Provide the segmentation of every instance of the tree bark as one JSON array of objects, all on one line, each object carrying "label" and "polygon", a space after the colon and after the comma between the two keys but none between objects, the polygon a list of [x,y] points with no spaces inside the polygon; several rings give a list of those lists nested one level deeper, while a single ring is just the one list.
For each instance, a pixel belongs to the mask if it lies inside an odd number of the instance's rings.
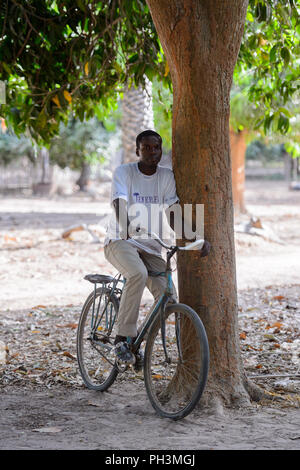
[{"label": "tree bark", "polygon": [[213,245],[209,257],[201,258],[197,252],[182,252],[178,257],[178,282],[180,301],[189,305],[197,311],[205,325],[210,346],[210,370],[206,397],[218,396],[227,404],[248,401],[247,383],[241,362],[237,318],[237,297],[233,218],[233,211],[229,133],[230,95],[233,72],[242,38],[248,1],[244,0],[147,0],[151,13],[169,65],[173,86],[173,103],[172,144],[173,166],[178,194],[182,204],[204,204],[204,215],[205,237]]},{"label": "tree bark", "polygon": [[245,202],[244,198],[245,182],[245,160],[246,148],[245,131],[235,132],[231,129],[230,132],[231,162],[232,164],[232,182],[233,202],[235,211],[243,213],[246,212]]}]

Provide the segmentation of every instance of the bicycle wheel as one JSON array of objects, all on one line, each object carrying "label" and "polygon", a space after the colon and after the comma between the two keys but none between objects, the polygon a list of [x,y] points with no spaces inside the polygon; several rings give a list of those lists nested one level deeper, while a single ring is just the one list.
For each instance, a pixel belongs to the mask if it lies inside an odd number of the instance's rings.
[{"label": "bicycle wheel", "polygon": [[83,307],[79,321],[77,333],[77,358],[80,372],[84,382],[89,389],[104,391],[113,383],[118,374],[118,370],[115,364],[115,357],[112,350],[115,338],[115,334],[114,330],[119,308],[119,302],[117,297],[113,294],[109,288],[104,287],[96,289],[94,302],[94,291],[89,295]]},{"label": "bicycle wheel", "polygon": [[166,356],[163,345],[161,327],[161,321],[159,316],[150,328],[146,345],[145,353],[144,374],[146,390],[151,403],[160,416],[175,419],[181,419],[190,413],[199,401],[205,387],[209,364],[209,348],[205,329],[198,315],[189,307],[183,304],[172,304],[165,309],[165,338]]}]

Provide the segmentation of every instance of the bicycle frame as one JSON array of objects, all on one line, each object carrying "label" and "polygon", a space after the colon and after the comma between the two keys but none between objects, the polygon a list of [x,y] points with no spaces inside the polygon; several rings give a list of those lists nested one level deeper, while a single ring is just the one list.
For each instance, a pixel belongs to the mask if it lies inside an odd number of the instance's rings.
[{"label": "bicycle frame", "polygon": [[139,347],[144,337],[150,326],[154,320],[157,316],[158,312],[161,311],[161,321],[162,341],[165,354],[167,361],[168,357],[165,344],[165,337],[164,316],[165,308],[173,293],[172,286],[172,273],[170,264],[170,260],[177,250],[177,247],[173,247],[167,254],[167,258],[166,269],[165,273],[149,273],[155,275],[160,275],[164,274],[167,278],[167,283],[165,291],[161,296],[158,301],[155,305],[149,317],[134,342],[132,348],[134,353]]},{"label": "bicycle frame", "polygon": [[[107,317],[107,307],[113,294],[115,293],[115,290],[121,297],[122,291],[122,289],[116,287],[119,282],[123,282],[125,285],[125,279],[121,279],[121,274],[120,274],[115,277],[113,281],[113,285],[110,291],[110,293],[107,299],[106,300],[106,304],[104,309],[99,319],[98,317],[100,305],[101,303],[103,293],[100,297],[98,303],[97,311],[95,317],[95,305],[96,293],[97,285],[95,282],[94,287],[94,291],[93,306],[92,311],[91,328],[94,333],[97,329],[105,313],[106,317],[106,323],[108,322]],[[112,323],[110,322],[112,328],[114,324],[115,320],[114,318]],[[110,316],[111,318],[111,314],[110,312]]]},{"label": "bicycle frame", "polygon": [[[137,351],[145,335],[153,321],[157,317],[159,310],[161,313],[161,324],[162,342],[166,359],[168,362],[168,357],[166,349],[165,336],[165,326],[164,313],[167,304],[172,295],[172,280],[171,259],[178,250],[188,249],[188,247],[170,246],[165,245],[158,237],[158,240],[161,245],[168,249],[167,256],[166,269],[164,273],[155,273],[149,272],[150,276],[166,275],[167,279],[167,283],[165,291],[155,305],[149,317],[132,345],[131,345],[133,352]],[[126,279],[121,279],[121,274],[117,275],[113,281],[113,286],[102,314],[100,318],[97,322],[93,330],[95,332],[104,314],[104,312],[107,315],[106,309],[111,297],[115,290],[118,282],[123,282],[125,285]],[[94,315],[96,292],[96,283],[95,285],[92,318],[92,323],[94,320]],[[189,247],[193,247],[201,243],[203,244],[204,240],[198,240],[190,244]],[[177,341],[178,343],[179,331],[179,325],[176,327],[177,335]],[[117,289],[120,300],[122,293],[122,289]],[[106,344],[104,345],[106,349],[112,349],[113,347]],[[98,316],[101,299],[100,297],[97,312],[97,316]],[[178,344],[179,352],[181,356],[181,346]],[[97,344],[103,344],[98,339]],[[112,325],[112,327],[115,321],[114,318]]]},{"label": "bicycle frame", "polygon": [[[165,345],[164,310],[173,293],[172,286],[172,273],[170,264],[170,260],[177,250],[177,247],[173,247],[167,254],[166,272],[160,273],[149,272],[149,276],[156,276],[163,275],[167,277],[167,283],[165,291],[161,296],[155,305],[149,317],[132,345],[133,352],[137,351],[144,337],[153,321],[157,316],[159,311],[161,311],[161,318],[162,340],[167,361],[168,359]],[[123,291],[115,286],[120,282],[126,283],[126,279],[121,279],[121,273],[113,279],[110,293],[106,301],[106,305],[99,319],[98,316],[102,297],[102,293],[99,299],[96,315],[95,313],[96,283],[94,287],[94,294],[92,316],[92,332],[96,331],[104,315],[108,316],[107,307],[111,297],[116,290],[120,294],[120,299]],[[97,344],[101,345],[107,349],[111,349],[114,347],[103,343],[99,340],[97,340]],[[110,318],[110,326],[113,327],[115,319],[111,322],[111,316]]]}]

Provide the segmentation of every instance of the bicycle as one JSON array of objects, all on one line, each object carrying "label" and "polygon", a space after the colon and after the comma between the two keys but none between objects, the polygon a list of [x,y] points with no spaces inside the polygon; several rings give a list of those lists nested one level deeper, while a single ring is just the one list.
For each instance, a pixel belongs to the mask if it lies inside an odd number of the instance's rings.
[{"label": "bicycle", "polygon": [[[166,273],[149,273],[149,275],[165,275],[167,279],[166,289],[156,304],[143,326],[137,337],[131,345],[131,349],[136,355],[144,338],[146,342],[144,358],[144,381],[148,397],[153,407],[160,416],[176,420],[185,417],[193,410],[200,399],[206,384],[209,365],[209,349],[207,337],[203,324],[196,312],[187,305],[172,301],[172,282],[171,259],[178,250],[202,249],[204,240],[198,240],[184,247],[166,245],[156,234],[152,234],[167,251]],[[119,374],[125,372],[129,366],[121,366],[117,362],[113,351],[115,335],[114,330],[118,314],[119,304],[125,280],[120,273],[114,277],[106,275],[94,274],[88,275],[84,278],[94,284],[94,290],[88,297],[83,306],[79,321],[77,332],[77,356],[80,373],[85,384],[90,390],[105,391],[111,386]]]}]

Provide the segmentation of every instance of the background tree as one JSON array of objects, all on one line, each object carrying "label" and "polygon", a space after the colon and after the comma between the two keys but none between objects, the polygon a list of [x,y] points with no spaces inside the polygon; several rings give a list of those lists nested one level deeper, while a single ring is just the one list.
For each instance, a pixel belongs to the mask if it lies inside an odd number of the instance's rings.
[{"label": "background tree", "polygon": [[111,132],[108,131],[104,124],[95,117],[86,122],[82,122],[78,119],[71,117],[67,125],[61,123],[59,135],[52,138],[49,148],[50,161],[57,164],[62,168],[68,167],[75,170],[80,170],[80,175],[77,183],[81,191],[86,190],[91,174],[90,164],[95,163],[105,162],[105,152],[109,144],[109,140]]},{"label": "background tree", "polygon": [[34,148],[30,139],[23,135],[19,138],[15,135],[13,131],[7,128],[6,132],[0,132],[0,161],[2,165],[7,165],[11,162],[16,160],[24,156],[28,157],[30,161],[35,162],[35,152]]},{"label": "background tree", "polygon": [[135,140],[136,136],[141,132],[147,129],[154,129],[154,123],[152,101],[152,85],[150,81],[146,79],[145,87],[139,86],[137,87],[133,85],[125,88],[123,99],[121,103],[122,107],[122,150],[123,156],[122,161],[125,163],[137,161]]},{"label": "background tree", "polygon": [[299,12],[299,2],[292,0],[249,0],[244,36],[241,46],[235,72],[236,83],[241,75],[243,80],[245,73],[253,80],[247,94],[250,100],[260,111],[260,115],[257,119],[256,127],[263,125],[264,132],[275,131],[286,133],[289,129],[289,121],[293,114],[293,101],[299,100],[299,91],[300,87],[299,78],[300,73],[299,52],[300,27]]}]

